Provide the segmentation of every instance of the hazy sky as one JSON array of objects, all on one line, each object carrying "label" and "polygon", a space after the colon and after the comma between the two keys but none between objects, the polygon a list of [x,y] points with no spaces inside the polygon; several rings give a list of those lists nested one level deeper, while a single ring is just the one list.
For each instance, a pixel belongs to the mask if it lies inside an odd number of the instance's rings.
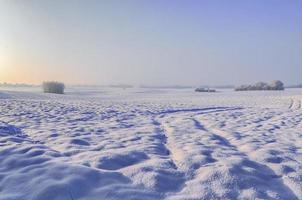
[{"label": "hazy sky", "polygon": [[72,84],[116,84],[120,83],[158,85],[238,84],[263,80],[268,81],[275,79],[280,79],[289,84],[302,83],[302,0],[153,0],[84,0],[80,1],[72,0],[38,0],[34,1],[10,0],[0,0],[0,82],[16,82],[39,83],[44,80],[57,80]]}]

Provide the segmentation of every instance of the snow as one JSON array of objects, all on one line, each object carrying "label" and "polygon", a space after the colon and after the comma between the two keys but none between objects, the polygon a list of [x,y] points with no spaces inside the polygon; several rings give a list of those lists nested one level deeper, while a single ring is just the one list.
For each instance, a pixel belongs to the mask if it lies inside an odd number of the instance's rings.
[{"label": "snow", "polygon": [[302,111],[301,107],[302,89],[289,89],[285,91],[268,91],[234,92],[230,90],[223,90],[216,93],[196,93],[188,89],[147,89],[71,88],[64,95],[44,94],[39,91],[0,91],[0,200],[51,200],[148,199],[302,199]]}]

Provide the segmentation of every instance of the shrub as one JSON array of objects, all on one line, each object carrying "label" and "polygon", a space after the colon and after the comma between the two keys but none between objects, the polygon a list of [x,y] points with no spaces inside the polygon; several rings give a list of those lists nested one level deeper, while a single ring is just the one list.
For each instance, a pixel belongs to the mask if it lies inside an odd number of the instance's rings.
[{"label": "shrub", "polygon": [[270,88],[273,90],[284,90],[284,85],[281,81],[277,80],[273,81],[270,85]]},{"label": "shrub", "polygon": [[65,87],[64,83],[57,82],[53,81],[48,81],[50,82],[43,82],[43,89],[44,93],[49,93],[64,94],[64,91]]},{"label": "shrub", "polygon": [[243,85],[236,88],[235,87],[235,91],[241,91],[258,90],[284,90],[284,85],[281,81],[277,80],[275,80],[270,84],[262,82],[259,82],[253,85]]},{"label": "shrub", "polygon": [[208,88],[197,88],[196,87],[195,92],[216,92],[216,90]]}]

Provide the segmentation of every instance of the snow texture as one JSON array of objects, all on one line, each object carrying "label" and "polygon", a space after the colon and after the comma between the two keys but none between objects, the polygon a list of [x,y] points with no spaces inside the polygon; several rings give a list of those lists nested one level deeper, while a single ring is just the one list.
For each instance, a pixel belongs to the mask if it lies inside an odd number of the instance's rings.
[{"label": "snow texture", "polygon": [[32,92],[3,91],[0,95],[0,200],[89,200],[112,199],[263,199],[302,199],[302,111],[301,106],[302,90],[272,91],[235,92],[227,90],[217,93],[197,93],[187,90],[118,89],[76,88],[68,91],[62,96]]}]

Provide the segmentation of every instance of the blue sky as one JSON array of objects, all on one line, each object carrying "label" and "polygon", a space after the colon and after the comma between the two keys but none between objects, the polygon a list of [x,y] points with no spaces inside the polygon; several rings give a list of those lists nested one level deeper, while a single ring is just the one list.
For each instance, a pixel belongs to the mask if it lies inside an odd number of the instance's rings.
[{"label": "blue sky", "polygon": [[173,0],[122,0],[54,1],[50,0],[38,1],[27,1],[1,0],[0,5],[0,82],[16,82],[39,83],[44,80],[58,80],[73,84],[116,84],[120,83],[158,85],[238,84],[259,81],[268,81],[276,79],[280,79],[289,84],[302,83],[302,11],[302,1],[298,0],[207,0]]}]

